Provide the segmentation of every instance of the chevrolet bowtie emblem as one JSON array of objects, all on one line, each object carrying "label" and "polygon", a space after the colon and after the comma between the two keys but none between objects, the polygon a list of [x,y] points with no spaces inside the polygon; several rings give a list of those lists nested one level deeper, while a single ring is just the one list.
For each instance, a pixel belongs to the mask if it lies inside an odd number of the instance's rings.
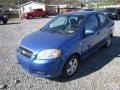
[{"label": "chevrolet bowtie emblem", "polygon": [[24,54],[28,53],[24,50],[20,51]]}]

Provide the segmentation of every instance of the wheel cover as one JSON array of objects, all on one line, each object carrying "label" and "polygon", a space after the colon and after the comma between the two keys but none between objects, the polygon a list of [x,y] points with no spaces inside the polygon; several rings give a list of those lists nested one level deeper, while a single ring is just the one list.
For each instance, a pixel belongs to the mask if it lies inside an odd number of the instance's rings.
[{"label": "wheel cover", "polygon": [[69,76],[73,74],[74,74],[77,69],[78,64],[77,59],[71,59],[67,66],[67,73]]}]

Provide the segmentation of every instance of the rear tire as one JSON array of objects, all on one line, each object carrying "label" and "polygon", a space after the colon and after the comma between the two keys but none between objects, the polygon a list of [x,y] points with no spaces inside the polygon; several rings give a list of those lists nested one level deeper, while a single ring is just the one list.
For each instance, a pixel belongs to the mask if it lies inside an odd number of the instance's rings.
[{"label": "rear tire", "polygon": [[31,15],[27,17],[29,18],[27,19],[32,19],[34,17]]},{"label": "rear tire", "polygon": [[45,16],[42,16],[43,19]]},{"label": "rear tire", "polygon": [[108,38],[107,36],[105,47],[108,48],[111,46],[112,41],[112,37],[110,35]]},{"label": "rear tire", "polygon": [[66,78],[71,76],[75,74],[78,68],[79,64],[79,57],[76,55],[71,55],[73,56],[69,57],[64,66],[62,73],[62,77]]}]

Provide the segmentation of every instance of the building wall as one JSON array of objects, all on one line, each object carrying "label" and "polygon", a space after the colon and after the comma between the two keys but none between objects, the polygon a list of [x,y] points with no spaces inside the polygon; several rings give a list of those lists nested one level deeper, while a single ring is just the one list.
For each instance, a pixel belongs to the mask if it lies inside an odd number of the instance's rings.
[{"label": "building wall", "polygon": [[37,9],[40,8],[44,10],[45,12],[45,4],[40,4],[42,5],[38,4],[32,3],[31,4],[24,6],[24,10],[22,11],[27,12],[28,12],[33,9]]},{"label": "building wall", "polygon": [[33,3],[20,7],[21,18],[22,16],[23,18],[23,14],[27,12],[29,12],[33,9],[39,9],[40,8],[44,10],[45,12],[45,4],[40,4]]}]

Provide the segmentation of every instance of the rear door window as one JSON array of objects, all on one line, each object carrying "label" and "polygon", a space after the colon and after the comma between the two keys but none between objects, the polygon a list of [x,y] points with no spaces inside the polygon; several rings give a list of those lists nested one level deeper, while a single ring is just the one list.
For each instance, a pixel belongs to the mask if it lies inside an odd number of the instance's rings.
[{"label": "rear door window", "polygon": [[101,26],[106,25],[108,22],[108,20],[106,16],[101,14],[98,14],[99,21]]}]

